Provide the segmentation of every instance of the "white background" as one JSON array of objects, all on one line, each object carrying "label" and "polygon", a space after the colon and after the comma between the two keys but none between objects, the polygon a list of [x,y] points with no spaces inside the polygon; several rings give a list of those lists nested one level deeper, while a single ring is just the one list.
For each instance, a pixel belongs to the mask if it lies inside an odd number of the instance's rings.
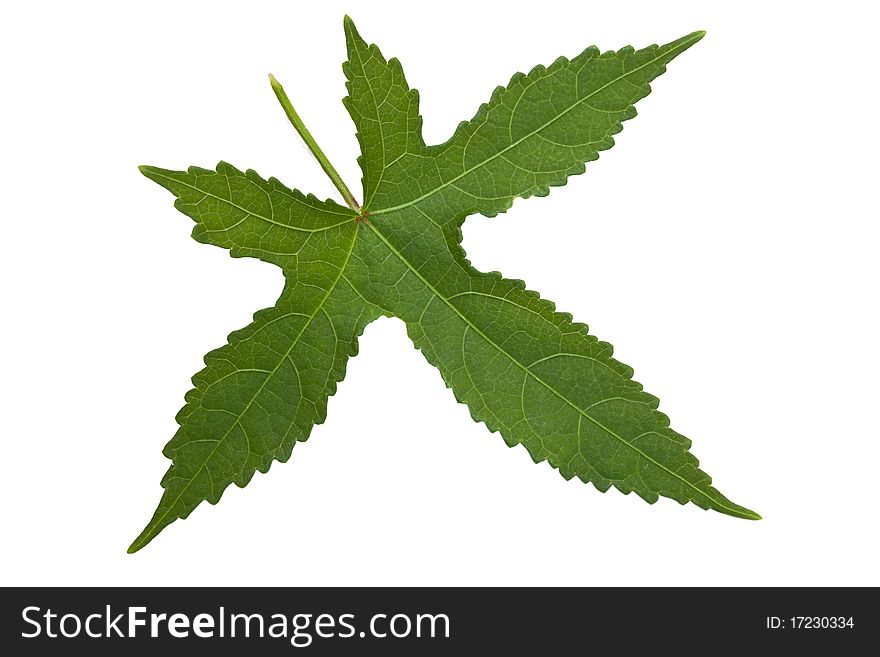
[{"label": "white background", "polygon": [[[0,19],[2,232],[0,237],[2,446],[0,584],[525,585],[878,585],[878,359],[877,22],[865,3],[701,2],[356,3],[314,2],[13,3]],[[161,454],[200,358],[277,297],[281,271],[190,240],[191,221],[173,209],[171,195],[138,174],[137,164],[213,166],[221,158],[326,198],[336,193],[287,122],[265,78],[273,71],[350,187],[360,189],[354,128],[342,105],[343,13],[350,12],[365,37],[402,61],[410,84],[420,90],[427,142],[441,142],[512,74],[596,43],[603,49],[663,43],[700,28],[707,38],[672,63],[609,152],[548,197],[517,201],[506,216],[467,220],[464,244],[477,267],[522,279],[608,340],[673,421],[722,492],[765,517],[752,523],[664,500],[654,505],[564,479],[475,423],[409,341],[401,322],[384,318],[368,328],[323,424],[281,465],[175,524],[136,556],[124,552],[153,512],[168,463]]]}]

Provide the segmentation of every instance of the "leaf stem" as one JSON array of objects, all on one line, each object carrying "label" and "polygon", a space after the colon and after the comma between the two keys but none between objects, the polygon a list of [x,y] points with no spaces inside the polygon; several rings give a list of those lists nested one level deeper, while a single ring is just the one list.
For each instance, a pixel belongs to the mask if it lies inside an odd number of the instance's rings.
[{"label": "leaf stem", "polygon": [[361,206],[317,143],[297,113],[282,86],[273,75],[269,73],[269,79],[273,90],[291,123],[304,141],[334,185],[341,194],[348,206],[357,213],[361,214]]}]

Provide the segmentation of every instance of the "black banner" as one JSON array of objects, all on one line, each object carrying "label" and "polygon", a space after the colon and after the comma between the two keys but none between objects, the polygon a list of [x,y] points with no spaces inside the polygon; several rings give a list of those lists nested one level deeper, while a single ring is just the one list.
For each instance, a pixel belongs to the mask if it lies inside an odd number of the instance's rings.
[{"label": "black banner", "polygon": [[6,654],[61,655],[80,648],[90,655],[118,655],[140,646],[161,650],[161,656],[193,655],[193,648],[218,654],[255,648],[259,655],[307,654],[318,655],[362,654],[366,651],[389,655],[448,655],[463,649],[509,650],[516,654],[554,654],[563,652],[660,650],[678,654],[710,654],[754,647],[847,651],[839,654],[853,654],[856,646],[872,645],[878,640],[876,589],[808,588],[773,589],[647,588],[584,589],[532,588],[128,588],[19,588],[2,590],[0,646]]}]

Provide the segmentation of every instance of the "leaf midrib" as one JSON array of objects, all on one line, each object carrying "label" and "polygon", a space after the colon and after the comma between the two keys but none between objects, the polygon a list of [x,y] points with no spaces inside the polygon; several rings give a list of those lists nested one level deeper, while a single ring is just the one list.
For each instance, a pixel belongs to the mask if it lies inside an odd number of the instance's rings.
[{"label": "leaf midrib", "polygon": [[399,205],[377,210],[370,210],[370,214],[374,216],[401,210],[415,205],[448,187],[469,174],[485,166],[489,163],[545,129],[574,109],[608,87],[649,66],[654,64],[676,50],[684,50],[702,37],[694,33],[686,37],[669,51],[664,51],[662,46],[658,50],[662,53],[648,62],[633,69],[617,77],[603,85],[583,98],[578,100],[553,118],[496,153],[428,192],[417,198]]},{"label": "leaf midrib", "polygon": [[647,461],[653,464],[693,490],[709,502],[714,507],[723,509],[732,515],[743,517],[743,512],[723,504],[702,490],[647,454],[580,408],[546,382],[489,337],[441,293],[434,286],[372,223],[366,223],[371,231],[394,253],[396,257],[428,287],[435,296],[441,300],[473,330],[514,364],[580,414],[623,444],[631,449]]}]

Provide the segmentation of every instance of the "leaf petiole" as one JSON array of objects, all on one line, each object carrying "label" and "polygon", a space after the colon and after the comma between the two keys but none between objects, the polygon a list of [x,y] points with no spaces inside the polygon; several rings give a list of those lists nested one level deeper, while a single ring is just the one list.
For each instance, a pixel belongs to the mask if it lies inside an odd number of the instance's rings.
[{"label": "leaf petiole", "polygon": [[269,79],[273,90],[288,118],[317,160],[334,185],[341,194],[348,206],[354,211],[360,215],[361,211],[361,206],[317,143],[297,113],[282,86],[270,72]]}]

